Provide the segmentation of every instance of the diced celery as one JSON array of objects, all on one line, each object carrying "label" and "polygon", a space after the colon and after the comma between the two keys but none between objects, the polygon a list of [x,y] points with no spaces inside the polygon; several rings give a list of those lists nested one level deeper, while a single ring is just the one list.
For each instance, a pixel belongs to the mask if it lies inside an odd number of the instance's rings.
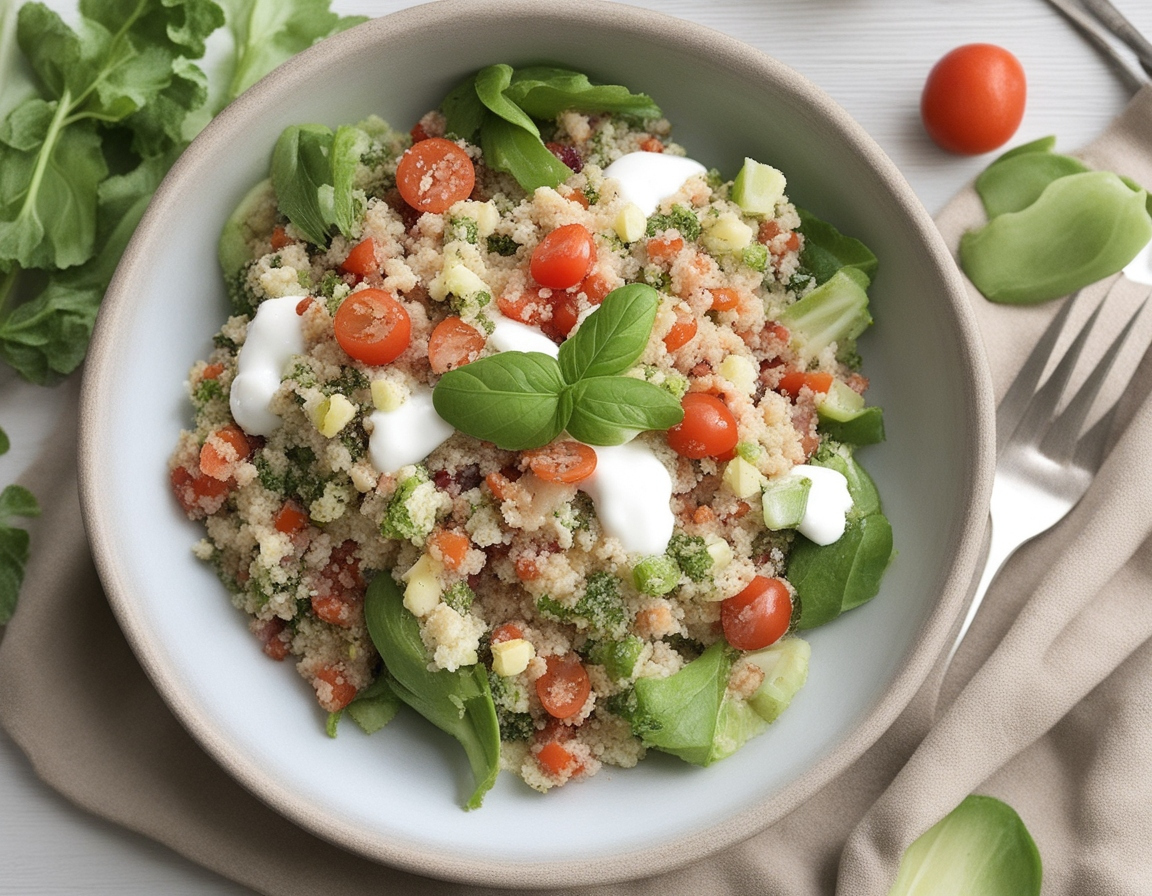
[{"label": "diced celery", "polygon": [[788,636],[767,648],[748,654],[747,659],[756,664],[765,674],[764,680],[748,701],[753,710],[767,722],[772,722],[783,712],[806,681],[811,650],[808,642],[798,637]]},{"label": "diced celery", "polygon": [[769,480],[762,497],[763,513],[766,528],[774,531],[796,527],[803,519],[807,504],[811,483],[810,479],[798,476],[788,476],[780,479]]},{"label": "diced celery", "polygon": [[882,409],[876,406],[862,408],[858,411],[838,419],[834,416],[827,414],[823,408],[818,409],[818,424],[820,430],[836,441],[849,443],[859,446],[879,443],[885,441],[885,434]]},{"label": "diced celery", "polygon": [[815,290],[789,307],[780,315],[779,322],[787,327],[803,357],[812,357],[832,343],[855,339],[873,322],[868,309],[868,296],[861,282],[866,277],[852,268],[843,268]]},{"label": "diced celery", "polygon": [[734,182],[731,193],[731,198],[743,211],[753,214],[770,216],[774,215],[776,202],[783,196],[786,186],[785,176],[778,169],[746,157],[744,163]]}]

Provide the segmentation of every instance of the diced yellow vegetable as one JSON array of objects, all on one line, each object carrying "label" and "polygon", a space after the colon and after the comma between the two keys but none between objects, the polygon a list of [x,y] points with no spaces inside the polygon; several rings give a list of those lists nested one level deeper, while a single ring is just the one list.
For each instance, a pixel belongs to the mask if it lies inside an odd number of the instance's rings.
[{"label": "diced yellow vegetable", "polygon": [[729,565],[734,558],[734,553],[732,548],[726,540],[719,536],[710,533],[705,538],[706,549],[713,562],[712,569],[717,572],[722,570]]},{"label": "diced yellow vegetable", "polygon": [[754,235],[753,228],[732,214],[723,214],[717,218],[706,218],[704,224],[703,242],[707,249],[716,254],[730,254],[739,252],[752,243]]},{"label": "diced yellow vegetable", "polygon": [[535,654],[535,650],[532,643],[522,638],[517,638],[492,644],[491,648],[493,661],[492,666],[493,671],[499,676],[506,677],[517,675],[524,671]]},{"label": "diced yellow vegetable", "polygon": [[463,215],[471,218],[476,221],[479,237],[484,238],[491,234],[499,222],[500,214],[493,201],[481,202],[470,200],[466,200],[458,205],[458,209]]},{"label": "diced yellow vegetable", "polygon": [[378,410],[388,412],[398,409],[405,401],[404,389],[397,383],[387,380],[373,380],[370,385],[372,399],[374,407]]},{"label": "diced yellow vegetable", "polygon": [[442,590],[439,574],[442,568],[441,564],[428,554],[424,554],[402,577],[406,584],[403,601],[404,606],[417,617],[423,617],[432,611],[441,600]]},{"label": "diced yellow vegetable", "polygon": [[318,431],[327,438],[331,438],[338,434],[356,415],[356,406],[346,397],[339,393],[335,393],[319,403],[312,415],[312,421]]},{"label": "diced yellow vegetable", "polygon": [[743,167],[735,179],[732,190],[732,198],[742,210],[751,214],[770,216],[774,215],[776,202],[783,196],[786,188],[786,179],[782,172],[771,166],[746,158]]},{"label": "diced yellow vegetable", "polygon": [[767,481],[763,474],[755,466],[738,456],[727,463],[722,478],[723,482],[738,498],[745,499],[760,493]]},{"label": "diced yellow vegetable", "polygon": [[635,203],[628,203],[620,210],[614,223],[614,230],[621,240],[627,243],[635,242],[645,235],[646,229],[646,219],[642,210]]},{"label": "diced yellow vegetable", "polygon": [[759,373],[759,367],[750,359],[741,355],[729,355],[721,361],[718,370],[719,374],[733,384],[742,393],[750,395],[754,392]]},{"label": "diced yellow vegetable", "polygon": [[463,263],[459,257],[449,255],[446,259],[442,270],[429,284],[429,296],[438,301],[444,301],[450,295],[455,295],[461,298],[469,298],[483,292],[489,292],[489,288],[482,278]]}]

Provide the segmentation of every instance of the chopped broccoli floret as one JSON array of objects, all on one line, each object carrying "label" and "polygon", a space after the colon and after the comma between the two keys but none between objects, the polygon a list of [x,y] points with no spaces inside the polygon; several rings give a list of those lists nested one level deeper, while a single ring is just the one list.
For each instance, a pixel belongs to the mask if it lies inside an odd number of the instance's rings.
[{"label": "chopped broccoli floret", "polygon": [[458,581],[448,588],[442,595],[443,602],[461,614],[466,613],[472,605],[475,595],[473,591],[465,581]]},{"label": "chopped broccoli floret", "polygon": [[225,400],[227,396],[219,380],[214,378],[210,379],[205,378],[201,380],[194,389],[192,399],[197,406],[201,407],[215,400]]},{"label": "chopped broccoli floret", "polygon": [[486,243],[488,252],[506,257],[513,256],[521,245],[511,237],[505,234],[491,234],[486,239]]},{"label": "chopped broccoli floret", "polygon": [[450,219],[444,233],[444,239],[445,243],[452,241],[463,241],[475,245],[478,241],[478,222],[470,217],[459,217]]},{"label": "chopped broccoli floret", "polygon": [[369,389],[370,384],[367,376],[357,367],[342,367],[340,374],[335,378],[323,385],[322,390],[324,394],[329,396],[335,393],[340,393],[347,397],[351,396],[356,391]]},{"label": "chopped broccoli floret", "polygon": [[713,560],[702,537],[688,535],[681,532],[673,533],[666,552],[685,575],[694,582],[700,582],[706,579],[713,564]]},{"label": "chopped broccoli floret", "polygon": [[701,232],[701,225],[695,213],[688,207],[676,204],[669,215],[655,214],[649,217],[647,224],[647,236],[653,236],[662,231],[672,228],[676,229],[686,241],[693,242],[698,238]]},{"label": "chopped broccoli floret", "polygon": [[668,555],[653,555],[643,559],[633,568],[633,579],[637,590],[644,594],[655,596],[666,594],[673,590],[679,582],[680,570],[676,562]]},{"label": "chopped broccoli floret", "polygon": [[[226,278],[226,290],[233,313],[237,315],[245,315],[250,316],[254,315],[258,301],[248,285],[247,274],[248,268],[244,267],[234,275]],[[236,348],[235,344],[228,340],[232,349]]]},{"label": "chopped broccoli floret", "polygon": [[536,602],[537,609],[545,615],[562,622],[569,622],[580,628],[588,628],[599,634],[623,633],[626,622],[626,613],[620,593],[620,582],[615,576],[607,572],[596,572],[588,577],[584,592],[572,607],[566,606],[548,595],[541,596]]},{"label": "chopped broccoli floret", "polygon": [[629,634],[622,640],[609,640],[597,642],[591,648],[588,657],[591,662],[603,666],[608,675],[615,681],[631,678],[644,647],[644,643],[639,637]]},{"label": "chopped broccoli floret", "polygon": [[435,523],[435,512],[429,513],[424,504],[429,490],[435,491],[435,487],[431,482],[427,470],[421,466],[417,466],[413,475],[409,476],[400,483],[392,497],[380,526],[381,532],[385,537],[401,540],[408,539],[418,544],[430,533]]},{"label": "chopped broccoli floret", "polygon": [[758,272],[763,272],[767,269],[768,253],[767,247],[759,242],[755,242],[744,249],[741,256],[744,265]]}]

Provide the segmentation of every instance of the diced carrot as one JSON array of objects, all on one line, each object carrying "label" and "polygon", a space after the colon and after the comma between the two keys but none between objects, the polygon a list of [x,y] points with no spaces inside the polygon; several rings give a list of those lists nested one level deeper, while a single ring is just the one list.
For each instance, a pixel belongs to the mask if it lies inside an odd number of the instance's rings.
[{"label": "diced carrot", "polygon": [[729,287],[721,287],[708,290],[711,297],[711,309],[717,311],[729,311],[737,309],[740,304],[740,297],[739,293],[736,289]]},{"label": "diced carrot", "polygon": [[375,242],[371,237],[367,237],[353,247],[340,265],[341,270],[361,277],[365,277],[379,270],[375,253]]},{"label": "diced carrot", "polygon": [[201,374],[201,378],[205,380],[213,380],[218,378],[224,371],[224,365],[217,363],[216,363],[206,365]]},{"label": "diced carrot", "polygon": [[669,352],[675,351],[687,344],[696,336],[698,329],[698,323],[696,319],[690,312],[677,310],[675,322],[663,339],[665,347]]},{"label": "diced carrot", "polygon": [[432,550],[434,555],[438,552],[440,560],[447,569],[456,570],[462,565],[471,546],[471,542],[467,535],[458,530],[436,529],[429,537],[429,546]]},{"label": "diced carrot", "polygon": [[515,561],[515,568],[517,577],[522,581],[531,581],[537,579],[541,574],[539,568],[534,559],[528,557],[522,556]]},{"label": "diced carrot", "polygon": [[790,371],[782,376],[779,383],[779,389],[793,397],[797,396],[802,388],[806,386],[814,392],[825,393],[831,388],[834,378],[832,374],[823,372]]},{"label": "diced carrot", "polygon": [[503,501],[513,498],[515,494],[514,483],[506,476],[500,472],[494,472],[489,474],[485,478],[485,482],[489,489],[498,500]]},{"label": "diced carrot", "polygon": [[768,220],[761,223],[759,227],[757,237],[759,242],[764,243],[768,243],[778,235],[781,231],[779,225],[773,220]]},{"label": "diced carrot", "polygon": [[600,304],[605,296],[611,291],[609,279],[594,271],[583,280],[578,290],[585,295],[590,304],[595,305]]},{"label": "diced carrot", "polygon": [[641,141],[639,145],[639,150],[646,152],[662,153],[664,150],[664,145],[660,139],[652,136],[648,136]]},{"label": "diced carrot", "polygon": [[517,295],[502,295],[497,298],[497,305],[502,314],[517,321],[538,326],[550,317],[551,309],[551,302],[549,298],[542,297],[538,288],[529,287]]},{"label": "diced carrot", "polygon": [[684,240],[679,237],[658,237],[647,240],[647,254],[650,261],[671,261],[684,249]]},{"label": "diced carrot", "polygon": [[309,524],[309,516],[295,501],[287,500],[273,517],[273,524],[275,529],[283,534],[292,535],[304,529]]},{"label": "diced carrot", "polygon": [[228,425],[210,435],[201,448],[199,466],[203,474],[218,480],[226,480],[231,477],[236,463],[246,459],[249,455],[251,450],[247,437],[236,425]]},{"label": "diced carrot", "polygon": [[347,679],[343,670],[337,666],[324,666],[316,674],[313,684],[321,707],[328,712],[337,712],[343,709],[356,697],[357,689]]},{"label": "diced carrot", "polygon": [[519,626],[513,623],[504,623],[493,628],[490,638],[490,643],[495,644],[518,639],[523,637],[523,631]]},{"label": "diced carrot", "polygon": [[695,510],[693,514],[693,521],[698,524],[703,525],[713,522],[716,518],[715,512],[708,505],[700,505]]},{"label": "diced carrot", "polygon": [[286,233],[285,228],[281,225],[276,225],[273,230],[270,239],[270,245],[273,250],[280,250],[291,244],[293,241]]},{"label": "diced carrot", "polygon": [[297,303],[295,309],[295,313],[299,316],[303,316],[314,303],[315,301],[312,296],[306,296]]},{"label": "diced carrot", "polygon": [[415,125],[414,125],[410,132],[411,139],[413,143],[419,142],[423,140],[428,139],[430,135],[426,132],[422,125],[419,122]]},{"label": "diced carrot", "polygon": [[568,749],[555,741],[550,741],[542,746],[536,755],[537,760],[543,770],[554,777],[558,777],[571,770],[576,763],[576,758]]}]

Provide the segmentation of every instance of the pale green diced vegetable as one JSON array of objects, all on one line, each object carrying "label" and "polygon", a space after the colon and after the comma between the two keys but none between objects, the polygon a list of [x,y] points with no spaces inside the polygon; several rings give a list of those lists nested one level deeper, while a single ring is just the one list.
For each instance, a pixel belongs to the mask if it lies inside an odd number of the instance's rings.
[{"label": "pale green diced vegetable", "polygon": [[807,675],[811,650],[808,642],[796,636],[787,636],[775,644],[747,655],[747,659],[756,664],[764,673],[764,680],[748,701],[751,707],[767,722],[772,722],[786,709],[795,695],[805,683]]},{"label": "pale green diced vegetable", "polygon": [[807,507],[808,496],[811,488],[811,480],[800,476],[789,476],[783,478],[769,481],[762,495],[763,514],[766,528],[773,531],[794,528],[802,521]]}]

